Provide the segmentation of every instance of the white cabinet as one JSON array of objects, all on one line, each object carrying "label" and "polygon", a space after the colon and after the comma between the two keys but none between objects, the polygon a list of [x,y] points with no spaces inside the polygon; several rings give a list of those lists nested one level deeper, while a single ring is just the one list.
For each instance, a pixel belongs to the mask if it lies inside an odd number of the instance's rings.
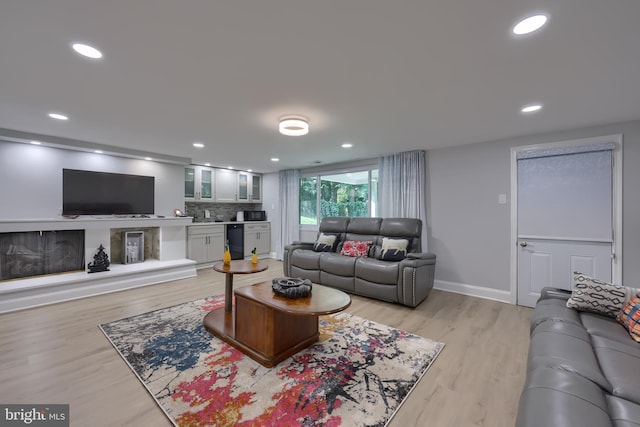
[{"label": "white cabinet", "polygon": [[190,165],[185,168],[184,186],[185,190],[185,201],[217,202],[228,203],[260,203],[262,200],[262,175],[246,172],[239,172],[234,170],[228,169],[211,168],[202,166]]},{"label": "white cabinet", "polygon": [[256,248],[258,255],[268,255],[270,252],[270,223],[251,223],[245,222],[244,227],[244,256],[247,257],[252,255],[252,251],[254,247]]},{"label": "white cabinet", "polygon": [[236,202],[237,186],[237,172],[229,169],[215,169],[215,202]]},{"label": "white cabinet", "polygon": [[200,166],[189,166],[185,168],[185,200],[190,201],[213,201],[214,181],[214,169]]},{"label": "white cabinet", "polygon": [[196,261],[197,264],[209,263],[221,260],[224,252],[225,238],[225,230],[224,225],[207,225],[205,226],[189,226],[187,236],[187,257],[192,260]]},{"label": "white cabinet", "polygon": [[261,201],[261,190],[262,184],[261,175],[247,172],[238,172],[238,202],[244,202],[253,203]]}]

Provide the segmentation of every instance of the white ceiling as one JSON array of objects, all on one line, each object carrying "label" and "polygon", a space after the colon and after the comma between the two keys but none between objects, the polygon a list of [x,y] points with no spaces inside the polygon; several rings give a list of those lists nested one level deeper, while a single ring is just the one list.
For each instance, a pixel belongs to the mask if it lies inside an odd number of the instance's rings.
[{"label": "white ceiling", "polygon": [[[183,0],[1,0],[0,11],[0,128],[36,133],[192,159],[196,163],[266,172],[371,157],[415,149],[427,149],[479,142],[640,118],[640,0],[561,0],[521,1],[417,0],[413,1],[367,0],[318,1],[302,0]],[[302,137],[288,137],[277,134],[277,119],[286,114],[301,114],[310,118],[311,133]],[[540,11],[550,16],[547,25],[535,34],[516,37],[510,30],[519,19]],[[69,48],[73,42],[84,42],[99,48],[105,56],[98,61],[80,57]],[[544,105],[540,112],[523,116],[519,108],[535,101]],[[64,112],[71,120],[62,123],[46,117],[49,111]],[[195,140],[207,144],[202,150],[191,146]],[[352,149],[339,148],[344,141],[354,144]]]}]

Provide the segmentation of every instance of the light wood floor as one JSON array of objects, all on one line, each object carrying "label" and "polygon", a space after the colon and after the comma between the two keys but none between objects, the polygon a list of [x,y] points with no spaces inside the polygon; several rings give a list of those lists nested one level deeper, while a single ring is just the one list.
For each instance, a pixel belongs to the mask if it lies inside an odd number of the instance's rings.
[{"label": "light wood floor", "polygon": [[[164,307],[224,292],[224,275],[205,268],[199,272],[198,277],[0,315],[0,403],[69,403],[72,426],[172,426],[167,418],[98,328],[100,324]],[[443,351],[391,422],[390,427],[429,426],[472,426],[513,427],[524,376],[531,309],[434,290],[424,303],[414,309],[355,296],[348,312],[447,344]],[[241,286],[283,276],[281,261],[268,260],[270,267],[264,273],[235,276],[235,286]]]}]

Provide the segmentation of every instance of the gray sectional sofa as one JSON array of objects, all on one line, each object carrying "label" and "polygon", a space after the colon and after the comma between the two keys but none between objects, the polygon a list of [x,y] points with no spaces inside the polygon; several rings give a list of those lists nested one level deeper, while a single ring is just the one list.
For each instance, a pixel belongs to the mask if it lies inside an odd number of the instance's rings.
[{"label": "gray sectional sofa", "polygon": [[526,381],[519,403],[516,427],[640,427],[640,344],[632,339],[628,331],[612,317],[567,307],[567,301],[572,293],[551,288],[545,288],[533,312],[531,322],[531,336]]},{"label": "gray sectional sofa", "polygon": [[[404,218],[362,218],[331,217],[322,219],[317,236],[336,236],[335,244],[330,251],[322,251],[314,250],[314,242],[294,242],[284,248],[283,267],[285,276],[306,278],[315,283],[333,287],[350,293],[415,307],[426,298],[433,286],[436,257],[433,253],[421,253],[421,241],[422,223],[420,219]],[[408,244],[405,256],[400,260],[394,261],[384,260],[383,241],[398,241],[406,238]],[[351,241],[372,242],[366,256],[348,256],[339,254],[346,243]]]}]

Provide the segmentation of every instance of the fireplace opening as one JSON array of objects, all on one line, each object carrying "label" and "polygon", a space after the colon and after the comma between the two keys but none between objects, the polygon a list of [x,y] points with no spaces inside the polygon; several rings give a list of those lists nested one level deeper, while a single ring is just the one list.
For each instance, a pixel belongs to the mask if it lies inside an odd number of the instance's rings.
[{"label": "fireplace opening", "polygon": [[84,257],[85,239],[84,230],[61,230],[59,231],[44,231],[0,233],[0,280],[5,280],[84,270]]}]

